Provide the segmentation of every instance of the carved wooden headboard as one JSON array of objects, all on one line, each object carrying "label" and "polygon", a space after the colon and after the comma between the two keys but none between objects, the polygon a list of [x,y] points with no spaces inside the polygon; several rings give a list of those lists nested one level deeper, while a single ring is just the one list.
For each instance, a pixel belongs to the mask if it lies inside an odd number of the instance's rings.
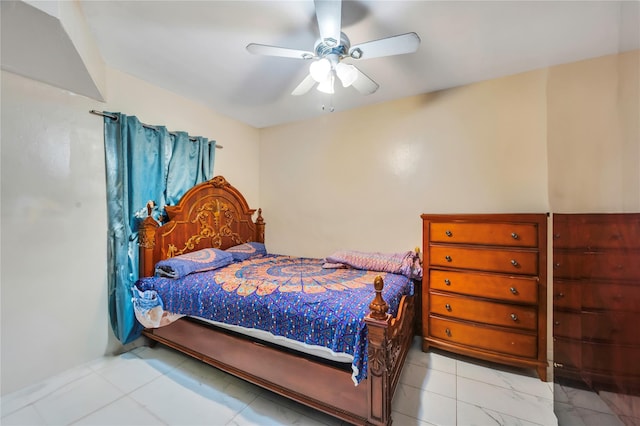
[{"label": "carved wooden headboard", "polygon": [[187,191],[176,206],[166,206],[169,221],[161,226],[150,216],[142,221],[139,231],[140,250],[139,267],[140,277],[153,276],[155,264],[160,260],[205,248],[218,248],[225,249],[238,244],[252,241],[264,243],[264,222],[259,208],[255,223],[251,220],[256,209],[250,209],[243,195],[220,175],[212,179],[197,185]]}]

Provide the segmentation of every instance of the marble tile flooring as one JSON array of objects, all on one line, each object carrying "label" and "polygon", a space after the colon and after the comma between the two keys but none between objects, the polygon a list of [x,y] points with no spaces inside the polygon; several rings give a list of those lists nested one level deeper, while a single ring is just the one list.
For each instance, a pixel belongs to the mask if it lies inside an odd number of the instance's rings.
[{"label": "marble tile flooring", "polygon": [[640,426],[640,396],[625,395],[604,391],[595,392],[564,384],[554,383],[554,401],[555,411],[560,426]]},{"label": "marble tile flooring", "polygon": [[[162,346],[152,348],[140,347],[119,356],[101,358],[55,377],[1,398],[1,425],[256,425],[343,425],[341,421],[278,396]],[[553,383],[542,382],[530,372],[487,364],[439,351],[422,352],[417,338],[408,356],[392,406],[394,425],[558,425],[553,408]],[[573,395],[566,394],[567,405]]]}]

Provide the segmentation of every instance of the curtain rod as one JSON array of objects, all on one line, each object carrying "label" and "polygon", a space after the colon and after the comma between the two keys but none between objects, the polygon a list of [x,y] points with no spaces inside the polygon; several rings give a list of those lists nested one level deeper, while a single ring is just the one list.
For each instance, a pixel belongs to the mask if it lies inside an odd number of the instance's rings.
[{"label": "curtain rod", "polygon": [[[88,111],[92,114],[110,118],[110,119],[118,121],[118,117],[115,115],[109,114],[102,111],[92,110]],[[141,123],[142,126],[146,128],[154,130],[158,130],[157,127],[143,123]],[[223,146],[216,143],[214,148],[220,149],[224,148],[223,147]],[[189,140],[194,141],[198,139],[192,138],[190,136]],[[173,132],[168,132],[171,134],[175,136],[177,134]]]}]

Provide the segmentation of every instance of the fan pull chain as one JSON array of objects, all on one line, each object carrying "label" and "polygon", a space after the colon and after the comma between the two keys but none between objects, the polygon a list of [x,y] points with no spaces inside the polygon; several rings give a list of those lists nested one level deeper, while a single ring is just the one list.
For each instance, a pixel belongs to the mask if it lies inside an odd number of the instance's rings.
[{"label": "fan pull chain", "polygon": [[322,108],[322,110],[325,111],[334,112],[335,110],[333,103],[333,95],[330,95],[329,98],[329,104],[328,109],[323,103]]}]

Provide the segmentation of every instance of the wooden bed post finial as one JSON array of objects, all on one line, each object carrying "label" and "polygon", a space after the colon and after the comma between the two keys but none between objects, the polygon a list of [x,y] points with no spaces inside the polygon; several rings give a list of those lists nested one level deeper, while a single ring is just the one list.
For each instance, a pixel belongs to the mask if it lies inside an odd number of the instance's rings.
[{"label": "wooden bed post finial", "polygon": [[384,287],[384,282],[381,276],[377,276],[374,281],[374,287],[376,294],[374,299],[369,306],[371,312],[370,316],[374,319],[379,320],[383,320],[387,319],[387,312],[389,308],[388,304],[384,300],[381,293]]},{"label": "wooden bed post finial", "polygon": [[155,205],[154,201],[149,201],[146,206],[148,215],[139,225],[139,276],[141,277],[152,276],[154,271],[153,257],[153,253],[155,246],[155,232],[159,225],[152,216],[152,211]]},{"label": "wooden bed post finial", "polygon": [[263,209],[259,208],[257,217],[255,221],[256,229],[256,242],[263,243],[264,243],[265,239],[265,224],[264,220],[262,216],[262,210]]}]

